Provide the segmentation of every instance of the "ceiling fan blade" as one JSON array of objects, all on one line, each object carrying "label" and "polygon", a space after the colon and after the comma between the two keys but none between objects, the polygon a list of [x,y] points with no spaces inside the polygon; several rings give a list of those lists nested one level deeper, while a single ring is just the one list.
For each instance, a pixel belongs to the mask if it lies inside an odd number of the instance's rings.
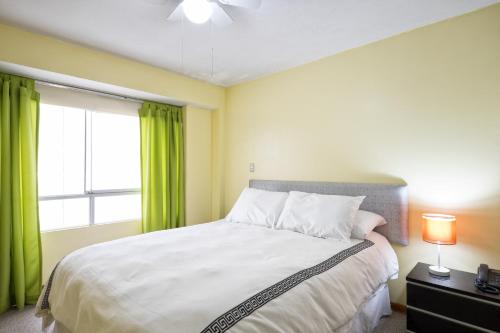
[{"label": "ceiling fan blade", "polygon": [[179,15],[182,10],[182,0],[168,0],[166,4],[165,14],[166,14],[167,19],[175,19],[179,18]]},{"label": "ceiling fan blade", "polygon": [[252,9],[257,9],[261,6],[262,2],[261,0],[218,0],[221,4],[226,5],[238,7],[240,7]]},{"label": "ceiling fan blade", "polygon": [[182,0],[170,0],[166,12],[167,16],[167,20],[173,21],[177,21],[182,19],[183,12],[182,5]]},{"label": "ceiling fan blade", "polygon": [[234,21],[233,20],[229,14],[220,6],[217,3],[213,2],[211,4],[213,12],[212,13],[212,19],[215,24],[221,26],[226,26],[232,23]]}]

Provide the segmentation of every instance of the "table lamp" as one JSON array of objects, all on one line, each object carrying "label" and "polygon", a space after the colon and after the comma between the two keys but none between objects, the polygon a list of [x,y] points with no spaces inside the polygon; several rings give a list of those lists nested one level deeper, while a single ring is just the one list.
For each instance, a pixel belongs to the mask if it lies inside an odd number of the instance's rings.
[{"label": "table lamp", "polygon": [[423,224],[423,232],[422,236],[424,241],[435,244],[437,244],[438,252],[438,266],[429,266],[429,272],[434,275],[441,276],[450,276],[450,271],[448,268],[441,266],[440,254],[441,250],[441,245],[452,245],[456,244],[456,219],[453,215],[437,214],[423,214],[424,223]]}]

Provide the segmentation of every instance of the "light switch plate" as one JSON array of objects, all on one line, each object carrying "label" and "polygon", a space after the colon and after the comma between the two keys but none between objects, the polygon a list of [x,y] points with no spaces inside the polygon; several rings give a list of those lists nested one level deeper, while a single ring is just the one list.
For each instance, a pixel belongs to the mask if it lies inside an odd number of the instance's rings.
[{"label": "light switch plate", "polygon": [[249,164],[249,170],[252,174],[255,170],[255,165],[253,162]]}]

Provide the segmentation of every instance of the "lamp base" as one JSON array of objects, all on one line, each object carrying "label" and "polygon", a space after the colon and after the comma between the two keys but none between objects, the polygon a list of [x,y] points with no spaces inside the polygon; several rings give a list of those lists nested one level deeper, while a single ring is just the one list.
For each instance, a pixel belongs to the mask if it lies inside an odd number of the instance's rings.
[{"label": "lamp base", "polygon": [[450,276],[450,271],[448,268],[441,266],[429,266],[429,272],[434,275],[438,276],[442,276],[445,277]]}]

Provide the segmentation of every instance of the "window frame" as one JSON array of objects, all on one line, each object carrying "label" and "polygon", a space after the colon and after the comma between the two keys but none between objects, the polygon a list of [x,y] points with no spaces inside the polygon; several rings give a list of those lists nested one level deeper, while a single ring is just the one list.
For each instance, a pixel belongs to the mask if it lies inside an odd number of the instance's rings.
[{"label": "window frame", "polygon": [[[89,198],[89,221],[88,225],[79,226],[82,227],[96,225],[95,220],[95,198],[97,197],[120,196],[137,194],[141,194],[141,189],[121,189],[117,190],[106,190],[90,191],[86,191],[82,194],[70,194],[56,195],[40,196],[39,201],[63,200],[68,199]],[[130,221],[136,219],[126,220],[112,221],[104,223],[97,223],[100,224],[117,223]],[[68,229],[63,227],[53,229],[43,230],[41,231],[52,231],[66,229]]]},{"label": "window frame", "polygon": [[[92,156],[87,156],[92,154],[92,115],[95,111],[87,109],[82,109],[85,111],[84,146],[84,189],[83,193],[71,194],[62,194],[38,196],[38,201],[46,201],[72,199],[89,198],[89,220],[87,225],[78,226],[78,228],[83,227],[87,227],[95,225],[108,224],[124,222],[135,221],[136,219],[121,220],[95,224],[95,197],[102,197],[132,195],[141,193],[141,188],[106,189],[100,190],[92,190],[89,186],[88,182],[89,178],[92,183]],[[54,229],[40,230],[43,232],[47,232],[68,229],[67,227],[62,226]],[[42,103],[47,104],[51,105],[51,103]]]}]

